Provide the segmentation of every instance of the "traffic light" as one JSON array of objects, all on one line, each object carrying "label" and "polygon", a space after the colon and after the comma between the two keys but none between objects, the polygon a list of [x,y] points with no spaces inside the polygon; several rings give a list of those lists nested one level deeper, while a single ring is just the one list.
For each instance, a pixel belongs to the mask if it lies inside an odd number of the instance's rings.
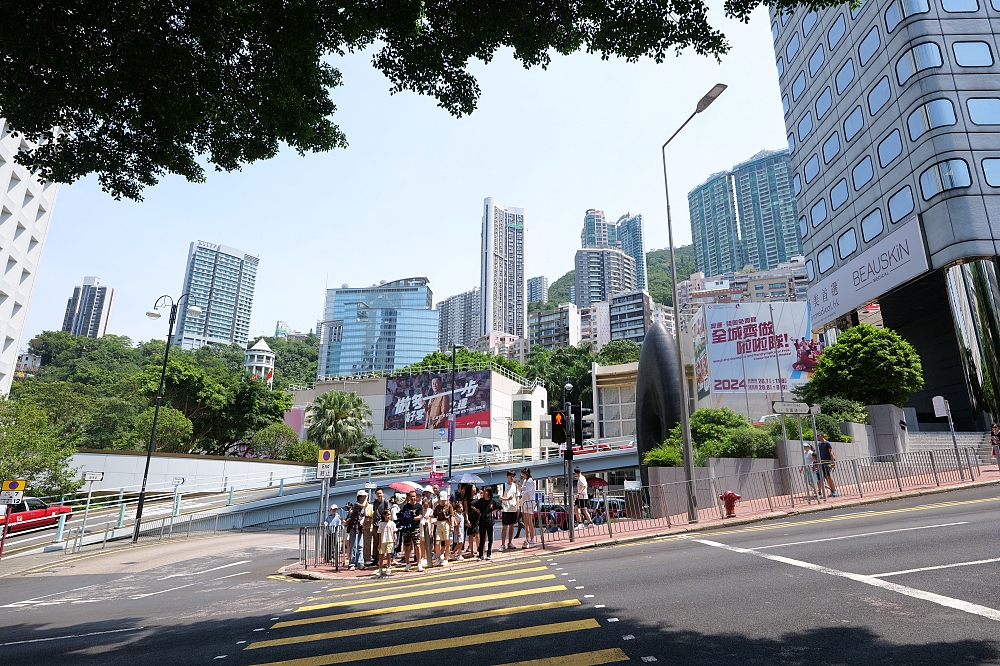
[{"label": "traffic light", "polygon": [[566,421],[566,416],[564,412],[560,411],[554,411],[551,416],[551,427],[552,431],[551,436],[551,441],[556,444],[563,444],[567,442]]},{"label": "traffic light", "polygon": [[588,419],[585,423],[584,418],[592,414],[592,410],[588,408],[583,408],[581,403],[572,405],[575,440],[576,446],[583,446],[585,439],[592,439],[594,434],[593,419]]}]

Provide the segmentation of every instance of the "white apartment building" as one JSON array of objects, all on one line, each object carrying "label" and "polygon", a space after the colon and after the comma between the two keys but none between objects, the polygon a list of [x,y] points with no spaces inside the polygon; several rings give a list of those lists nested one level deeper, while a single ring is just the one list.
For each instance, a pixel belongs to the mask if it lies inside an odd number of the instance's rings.
[{"label": "white apartment building", "polygon": [[481,238],[481,280],[480,289],[483,316],[479,335],[485,335],[495,331],[523,337],[527,337],[527,289],[524,268],[524,209],[505,206],[491,197],[485,199]]}]

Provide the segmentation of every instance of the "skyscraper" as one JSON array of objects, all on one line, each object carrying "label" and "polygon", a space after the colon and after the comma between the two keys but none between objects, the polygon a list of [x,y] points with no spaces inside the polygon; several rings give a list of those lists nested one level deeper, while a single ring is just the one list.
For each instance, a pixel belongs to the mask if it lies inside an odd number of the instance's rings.
[{"label": "skyscraper", "polygon": [[712,275],[739,270],[745,265],[739,235],[734,200],[728,172],[719,172],[709,176],[705,182],[688,192],[689,212],[697,271]]},{"label": "skyscraper", "polygon": [[185,349],[196,349],[207,344],[237,344],[245,347],[248,341],[256,274],[259,258],[228,246],[198,241],[190,245],[182,293],[189,293],[189,304],[198,306],[203,311],[198,315],[187,314],[187,302],[180,308],[175,343]]},{"label": "skyscraper", "polygon": [[475,347],[481,328],[481,315],[480,288],[476,288],[450,297],[440,302],[436,306],[438,313],[438,348],[443,351],[450,349],[453,344],[471,349]]},{"label": "skyscraper", "polygon": [[575,261],[575,304],[580,308],[589,306],[600,301],[608,301],[614,294],[636,289],[635,260],[618,248],[585,248],[577,251]]},{"label": "skyscraper", "polygon": [[585,214],[584,224],[581,234],[581,247],[588,248],[609,247],[620,248],[617,232],[617,225],[608,222],[605,217],[604,210],[588,209]]},{"label": "skyscraper", "polygon": [[113,309],[115,294],[115,289],[100,285],[97,276],[86,276],[83,281],[83,285],[75,287],[73,295],[68,301],[63,323],[61,330],[75,335],[96,338],[102,337],[107,331]]},{"label": "skyscraper", "polygon": [[643,219],[641,214],[634,214],[627,213],[618,219],[616,224],[617,230],[617,237],[623,251],[635,261],[636,289],[643,290],[647,288],[647,270],[646,266]]},{"label": "skyscraper", "polygon": [[504,206],[492,198],[485,198],[482,224],[481,277],[480,291],[482,298],[482,322],[480,331],[482,335],[497,332],[526,337],[527,290],[524,269],[524,209]]},{"label": "skyscraper", "polygon": [[421,360],[438,348],[438,311],[432,308],[433,295],[427,278],[416,277],[381,283],[365,288],[352,288],[345,284],[340,289],[327,289],[321,334],[317,374],[318,379],[333,376],[354,376],[380,372],[391,372]]},{"label": "skyscraper", "polygon": [[528,303],[537,302],[547,302],[548,298],[548,278],[544,276],[541,276],[528,279],[527,284]]},{"label": "skyscraper", "polygon": [[56,183],[43,183],[26,169],[15,163],[14,158],[18,151],[29,149],[28,144],[21,138],[12,136],[5,120],[0,119],[0,264],[4,267],[0,279],[0,393],[5,394],[9,391],[16,367],[23,329],[58,189]]}]

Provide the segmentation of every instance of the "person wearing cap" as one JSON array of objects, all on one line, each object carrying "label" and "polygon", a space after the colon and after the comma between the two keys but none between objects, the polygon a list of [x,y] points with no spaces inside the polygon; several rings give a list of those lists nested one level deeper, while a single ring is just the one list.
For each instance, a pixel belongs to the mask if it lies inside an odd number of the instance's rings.
[{"label": "person wearing cap", "polygon": [[339,528],[342,528],[343,522],[339,514],[339,508],[337,504],[332,504],[329,509],[329,513],[323,523],[327,530],[327,534],[326,561],[330,561],[337,550],[336,546]]},{"label": "person wearing cap", "polygon": [[447,566],[449,562],[449,556],[451,540],[450,535],[451,524],[454,513],[445,491],[439,491],[437,504],[433,508],[433,513],[435,520],[434,553],[440,566]]},{"label": "person wearing cap", "polygon": [[501,504],[501,541],[499,549],[502,552],[513,548],[514,531],[517,524],[517,515],[519,488],[515,480],[515,474],[514,470],[507,470],[506,475],[506,481],[502,487],[500,496]]},{"label": "person wearing cap", "polygon": [[365,570],[365,564],[363,556],[363,542],[365,513],[371,508],[368,502],[367,491],[359,490],[357,494],[357,500],[350,512],[345,523],[350,545],[348,568],[351,572],[356,569]]},{"label": "person wearing cap", "polygon": [[[373,524],[377,526],[377,523],[382,521],[382,517],[385,511],[391,511],[390,502],[385,498],[383,489],[379,488],[375,490],[375,500],[372,504],[372,514]],[[381,530],[377,529],[370,530],[372,543],[371,544],[371,550],[373,557],[370,561],[371,566],[379,566],[380,556]]]},{"label": "person wearing cap", "polygon": [[576,488],[575,495],[574,517],[578,526],[582,521],[585,526],[591,526],[592,520],[587,506],[588,498],[588,483],[586,477],[583,475],[580,467],[575,467],[574,472]]}]

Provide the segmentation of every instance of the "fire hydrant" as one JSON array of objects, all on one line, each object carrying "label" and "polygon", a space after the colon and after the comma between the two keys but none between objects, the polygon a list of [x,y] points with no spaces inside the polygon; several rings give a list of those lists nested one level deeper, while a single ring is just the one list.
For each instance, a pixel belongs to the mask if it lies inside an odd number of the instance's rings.
[{"label": "fire hydrant", "polygon": [[732,491],[728,490],[718,497],[720,497],[724,504],[726,512],[726,518],[736,517],[735,508],[736,510],[736,502],[741,499],[741,496]]}]

